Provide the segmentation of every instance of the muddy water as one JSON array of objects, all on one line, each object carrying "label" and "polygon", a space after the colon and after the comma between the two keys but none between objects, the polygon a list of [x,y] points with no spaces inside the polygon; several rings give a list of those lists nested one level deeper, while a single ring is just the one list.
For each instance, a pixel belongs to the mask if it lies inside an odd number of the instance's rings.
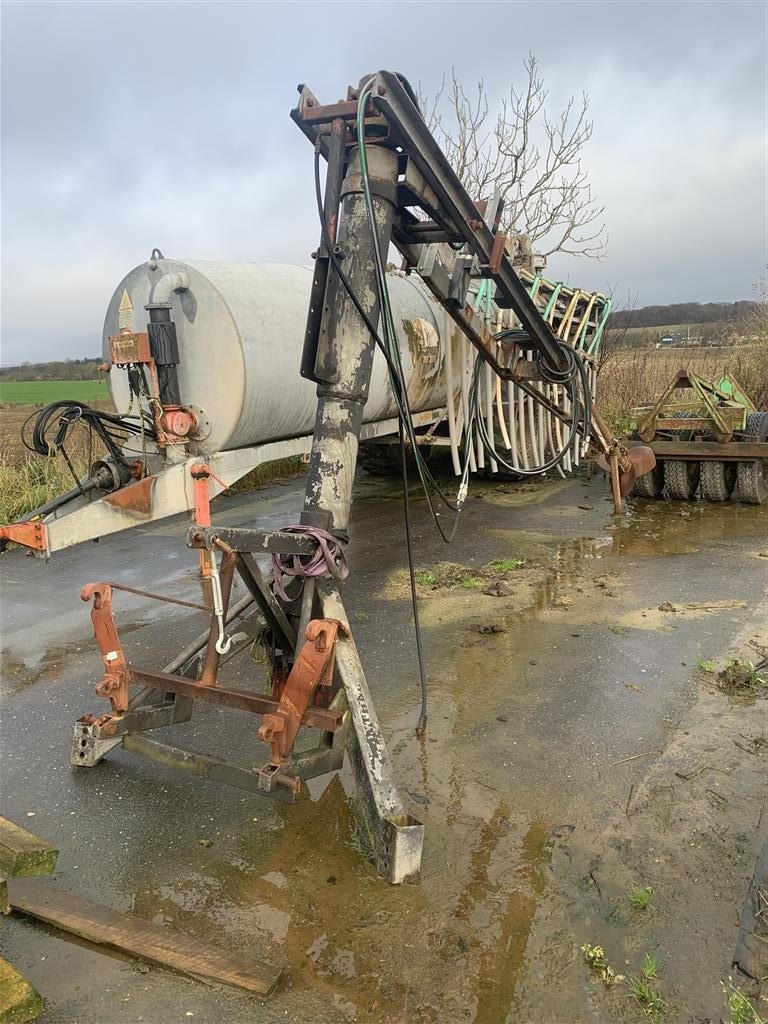
[{"label": "muddy water", "polygon": [[[735,600],[760,588],[766,517],[761,509],[639,503],[619,525],[609,519],[602,488],[557,485],[496,495],[486,489],[471,508],[463,540],[449,553],[453,560],[475,567],[497,557],[528,560],[504,599],[459,589],[426,597],[421,610],[431,687],[428,735],[416,740],[417,688],[411,648],[407,599],[386,597],[391,574],[402,566],[398,499],[371,485],[356,505],[355,569],[347,602],[408,811],[427,824],[423,876],[419,884],[388,888],[371,871],[356,827],[346,774],[289,808],[176,781],[122,753],[60,799],[81,814],[118,792],[123,803],[83,820],[80,844],[62,846],[64,885],[100,887],[99,896],[141,916],[288,966],[286,984],[269,1005],[273,1019],[497,1024],[518,1019],[515,1008],[520,987],[535,991],[541,960],[530,960],[529,943],[550,888],[552,851],[574,834],[583,846],[626,804],[628,793],[667,744],[697,688],[690,676],[698,658],[715,655],[750,609],[729,606],[698,617],[657,611],[663,601]],[[262,1012],[226,993],[166,1004],[167,975],[153,971],[147,986],[127,982],[130,1011],[99,1001],[98,993],[69,993],[72,1020],[176,1020],[181,1005],[193,1005],[195,1021],[262,1020]],[[233,715],[222,721],[207,711],[166,738],[217,753],[252,749],[251,724]],[[446,553],[423,532],[419,555],[428,566]],[[560,934],[557,957],[571,958],[582,936]],[[35,939],[27,930],[15,939],[32,962]],[[569,993],[547,1000],[568,1021]],[[109,831],[126,807],[129,813],[117,844]],[[556,966],[538,982],[557,985]],[[109,863],[94,867],[108,843]],[[490,623],[501,628],[496,634],[478,633]],[[34,806],[27,783],[23,806]],[[114,982],[118,967],[101,969]]]}]

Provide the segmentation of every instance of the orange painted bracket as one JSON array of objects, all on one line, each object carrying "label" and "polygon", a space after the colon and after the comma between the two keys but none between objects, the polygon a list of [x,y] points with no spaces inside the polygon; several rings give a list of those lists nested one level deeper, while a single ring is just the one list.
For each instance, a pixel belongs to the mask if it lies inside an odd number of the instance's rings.
[{"label": "orange painted bracket", "polygon": [[42,521],[11,524],[0,527],[0,540],[11,542],[39,551],[45,551],[47,546],[46,526]]},{"label": "orange painted bracket", "polygon": [[295,740],[318,687],[322,685],[328,686],[332,682],[336,643],[339,632],[346,634],[346,627],[337,619],[311,619],[307,625],[304,643],[286,681],[276,711],[264,715],[258,734],[260,739],[272,746],[272,764],[279,767],[286,762],[292,753]]},{"label": "orange painted bracket", "polygon": [[95,636],[101,652],[106,674],[96,688],[97,694],[110,700],[114,714],[123,714],[128,710],[129,688],[129,677],[128,668],[113,616],[112,605],[112,586],[107,583],[88,583],[81,591],[81,598],[85,603],[93,598],[91,617]]}]

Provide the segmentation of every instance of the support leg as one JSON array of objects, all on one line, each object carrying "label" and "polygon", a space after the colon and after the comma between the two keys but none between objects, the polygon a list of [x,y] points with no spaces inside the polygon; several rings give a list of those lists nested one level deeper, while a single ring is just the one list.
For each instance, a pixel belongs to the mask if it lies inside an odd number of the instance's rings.
[{"label": "support leg", "polygon": [[[384,878],[394,884],[418,877],[421,862],[424,826],[406,812],[395,783],[392,765],[381,731],[356,647],[350,634],[345,636],[340,634],[336,647],[336,666],[346,694],[350,718],[350,729],[347,745],[347,751],[354,773],[361,806],[377,869]],[[337,589],[320,585],[318,589],[322,614],[348,624],[342,601]]]}]

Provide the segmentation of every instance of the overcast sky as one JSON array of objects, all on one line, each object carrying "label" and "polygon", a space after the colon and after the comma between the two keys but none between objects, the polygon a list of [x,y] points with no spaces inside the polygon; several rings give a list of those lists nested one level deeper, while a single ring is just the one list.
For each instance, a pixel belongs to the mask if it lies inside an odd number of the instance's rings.
[{"label": "overcast sky", "polygon": [[12,3],[2,4],[2,364],[97,353],[105,308],[118,281],[156,246],[175,257],[306,263],[319,235],[313,197],[311,148],[288,117],[298,82],[306,82],[323,102],[335,101],[366,72],[383,68],[400,71],[429,94],[452,64],[469,86],[483,75],[493,97],[521,78],[522,59],[530,51],[538,57],[553,108],[586,89],[596,129],[582,160],[602,204],[610,239],[603,262],[552,257],[548,275],[646,303],[748,299],[766,264],[766,3],[416,3],[167,3]]}]

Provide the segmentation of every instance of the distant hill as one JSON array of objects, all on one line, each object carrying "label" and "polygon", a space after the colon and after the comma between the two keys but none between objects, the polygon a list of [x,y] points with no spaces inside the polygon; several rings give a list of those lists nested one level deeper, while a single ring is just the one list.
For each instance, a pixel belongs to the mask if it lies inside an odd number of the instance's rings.
[{"label": "distant hill", "polygon": [[668,325],[730,323],[735,323],[748,317],[758,305],[755,301],[744,300],[730,303],[721,302],[705,303],[679,303],[667,305],[651,305],[632,310],[619,310],[612,313],[609,325],[614,328],[630,327],[664,327]]},{"label": "distant hill", "polygon": [[91,381],[99,379],[100,375],[98,368],[102,361],[101,357],[94,356],[80,359],[74,359],[36,363],[24,363],[18,366],[0,367],[0,380],[29,381],[59,380],[76,381]]}]

